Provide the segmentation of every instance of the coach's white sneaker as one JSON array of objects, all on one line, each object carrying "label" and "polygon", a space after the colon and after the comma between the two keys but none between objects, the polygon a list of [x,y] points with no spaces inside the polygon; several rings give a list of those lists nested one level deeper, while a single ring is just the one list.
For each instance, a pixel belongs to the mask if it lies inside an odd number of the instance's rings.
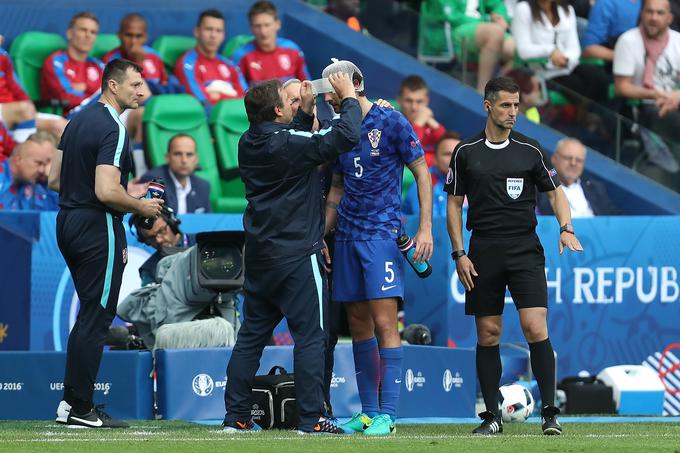
[{"label": "coach's white sneaker", "polygon": [[66,424],[67,422],[68,416],[71,410],[71,407],[66,401],[62,400],[59,404],[56,413],[56,422],[62,424]]}]

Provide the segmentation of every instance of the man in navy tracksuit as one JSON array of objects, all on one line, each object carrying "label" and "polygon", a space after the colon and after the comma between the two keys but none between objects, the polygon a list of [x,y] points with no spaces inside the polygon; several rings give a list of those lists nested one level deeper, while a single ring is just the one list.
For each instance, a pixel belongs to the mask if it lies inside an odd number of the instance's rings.
[{"label": "man in navy tracksuit", "polygon": [[116,311],[123,272],[128,257],[125,233],[121,220],[123,213],[132,212],[146,218],[155,218],[160,214],[162,199],[137,199],[126,192],[128,178],[132,165],[128,134],[119,117],[124,110],[138,108],[143,86],[142,67],[126,60],[116,59],[107,64],[102,77],[102,94],[100,100],[75,116],[65,129],[49,175],[49,187],[59,192],[59,208],[56,233],[59,248],[70,271],[80,302],[78,317],[69,335],[64,382],[64,396],[57,409],[57,422],[71,427],[94,428],[119,428],[129,426],[124,422],[114,420],[94,405],[93,393],[106,336]]},{"label": "man in navy tracksuit", "polygon": [[301,432],[343,434],[342,428],[322,416],[324,397],[323,389],[325,334],[324,328],[326,283],[321,256],[324,227],[324,204],[317,166],[336,159],[340,153],[349,151],[359,143],[362,116],[352,82],[346,74],[332,74],[328,79],[342,101],[340,119],[328,128],[312,134],[314,97],[309,80],[302,83],[301,106],[293,120],[290,98],[278,80],[265,82],[250,89],[244,99],[250,127],[239,142],[239,165],[248,203],[244,216],[245,250],[244,319],[228,366],[225,399],[227,413],[223,424],[225,431],[234,432],[260,430],[250,419],[252,383],[264,347],[269,341],[274,328],[285,315],[294,340],[295,383],[299,417],[298,427]]}]

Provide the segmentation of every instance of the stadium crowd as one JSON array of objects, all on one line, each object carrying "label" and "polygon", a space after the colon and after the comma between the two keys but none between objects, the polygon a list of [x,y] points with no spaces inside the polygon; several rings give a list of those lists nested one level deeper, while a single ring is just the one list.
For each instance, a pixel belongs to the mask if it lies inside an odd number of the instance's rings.
[{"label": "stadium crowd", "polygon": [[[579,2],[560,0],[528,0],[517,2],[484,2],[482,11],[473,0],[426,0],[420,3],[421,14],[431,26],[421,31],[422,54],[445,53],[446,41],[452,38],[455,50],[450,59],[459,60],[462,53],[477,66],[477,87],[479,91],[493,74],[507,74],[519,84],[522,92],[522,110],[532,121],[539,122],[546,102],[542,86],[556,84],[585,96],[572,99],[568,106],[578,109],[573,122],[602,120],[592,113],[591,102],[612,106],[612,93],[629,100],[626,105],[640,122],[663,137],[673,137],[680,121],[677,110],[680,100],[674,78],[680,63],[679,39],[671,13],[673,6],[669,0],[632,1],[614,9],[612,0],[599,0],[587,9]],[[0,48],[0,64],[4,68],[0,77],[0,156],[8,170],[14,148],[38,130],[52,136],[56,144],[69,119],[99,99],[103,65],[115,58],[125,58],[140,64],[144,72],[146,104],[151,97],[186,92],[199,100],[208,117],[221,100],[242,98],[249,86],[270,79],[311,79],[300,45],[279,36],[282,24],[275,6],[269,1],[256,1],[249,10],[248,19],[252,35],[238,35],[225,43],[226,27],[224,16],[217,9],[200,12],[193,33],[195,45],[176,46],[174,59],[149,46],[146,18],[134,13],[122,18],[117,35],[119,46],[95,50],[100,23],[92,12],[74,14],[66,30],[66,46],[47,55],[39,77],[39,100],[33,101],[17,76],[10,54]],[[171,186],[172,207],[179,213],[215,211],[214,197],[220,196],[209,186],[221,183],[219,177],[206,180],[194,175],[202,155],[212,150],[201,149],[202,143],[188,137],[170,140],[163,167],[147,170],[151,160],[145,151],[144,107],[122,114],[132,141],[136,177],[130,186],[137,191],[152,177],[164,176]],[[456,124],[443,125],[429,106],[427,82],[417,75],[404,78],[394,105],[405,114],[423,144],[435,191],[443,186],[442,170],[456,143]],[[57,209],[56,204],[37,200],[55,198],[48,188],[14,170],[1,187],[2,209]],[[327,13],[335,16],[353,30],[370,34],[360,23],[360,1],[317,2]],[[414,213],[415,187],[408,191],[409,180],[405,181],[403,205],[406,213]],[[435,197],[435,215],[444,215],[446,200],[441,189]],[[680,157],[671,145],[672,159]],[[591,142],[575,133],[587,146]],[[588,207],[583,213],[599,212]],[[22,162],[18,154],[11,161]],[[640,27],[634,25],[640,15]]]}]

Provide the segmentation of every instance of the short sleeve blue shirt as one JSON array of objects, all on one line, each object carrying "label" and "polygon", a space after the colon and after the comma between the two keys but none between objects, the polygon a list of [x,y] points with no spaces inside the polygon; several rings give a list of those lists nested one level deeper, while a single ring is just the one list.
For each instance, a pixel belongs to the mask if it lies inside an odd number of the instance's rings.
[{"label": "short sleeve blue shirt", "polygon": [[344,193],[338,211],[338,220],[336,230],[336,240],[362,240],[395,239],[401,230],[402,216],[400,207],[404,164],[409,164],[424,155],[420,142],[408,120],[398,111],[387,108],[382,108],[374,104],[362,121],[361,143],[350,152],[341,154],[334,166],[333,172],[344,177]]}]

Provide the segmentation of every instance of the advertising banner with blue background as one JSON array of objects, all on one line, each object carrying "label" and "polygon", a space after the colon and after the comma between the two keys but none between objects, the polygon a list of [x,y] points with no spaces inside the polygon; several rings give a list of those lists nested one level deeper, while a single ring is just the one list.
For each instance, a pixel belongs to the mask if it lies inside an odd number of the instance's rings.
[{"label": "advertising banner with blue background", "polygon": [[[398,412],[400,418],[421,417],[473,417],[475,409],[476,383],[474,351],[470,349],[455,349],[420,346],[404,346],[404,373]],[[231,348],[193,350],[159,350],[156,355],[156,362],[158,381],[158,411],[164,419],[219,420],[224,417],[224,392],[226,385],[226,367],[231,354]],[[334,415],[338,417],[349,417],[361,409],[357,386],[351,344],[339,344],[334,353],[335,365],[331,382],[331,400]],[[265,348],[260,364],[258,374],[267,374],[273,366],[282,366],[289,372],[293,372],[293,348],[289,346],[270,346]]]},{"label": "advertising banner with blue background", "polygon": [[[0,354],[0,405],[3,409],[0,415],[0,419],[44,420],[53,418],[57,407],[63,396],[64,390],[63,381],[66,358],[66,352],[4,352]],[[107,412],[113,417],[124,419],[153,419],[153,401],[152,356],[150,351],[107,351],[103,356],[95,384],[93,397],[96,404],[104,404]]]},{"label": "advertising banner with blue background", "polygon": [[[537,233],[545,250],[549,300],[548,321],[550,338],[557,353],[559,377],[573,375],[584,369],[594,375],[607,366],[621,364],[639,364],[650,355],[680,340],[680,290],[678,282],[678,269],[680,265],[680,243],[677,239],[680,223],[680,217],[658,216],[654,217],[601,217],[574,220],[576,234],[584,248],[584,253],[564,252],[561,256],[558,251],[559,227],[554,217],[540,217]],[[455,264],[450,257],[451,247],[446,230],[445,219],[434,219],[435,255],[432,260],[433,275],[423,281],[412,272],[407,273],[405,305],[406,323],[420,322],[431,327],[434,344],[455,347],[473,347],[476,343],[474,319],[464,315],[464,289],[458,279]],[[511,343],[525,343],[516,311],[507,292],[502,342]],[[416,233],[418,218],[407,218],[407,232]],[[464,231],[464,243],[467,249],[470,232]]]},{"label": "advertising banner with blue background", "polygon": [[[552,342],[558,355],[558,373],[561,377],[574,374],[583,369],[596,373],[606,366],[628,363],[639,364],[650,355],[680,340],[680,292],[678,281],[680,246],[676,236],[680,228],[680,217],[599,217],[574,221],[577,234],[585,249],[583,253],[566,252],[560,256],[557,249],[558,225],[553,217],[540,218],[537,232],[545,248],[547,277],[549,290],[549,329]],[[20,224],[34,226],[23,231],[12,254],[4,253],[1,258],[4,278],[14,282],[6,284],[0,307],[0,350],[28,349],[38,351],[63,350],[77,312],[78,302],[70,276],[56,244],[54,213],[28,213],[22,215]],[[432,262],[433,274],[423,281],[407,268],[405,308],[407,324],[418,322],[425,324],[432,330],[434,345],[454,347],[474,347],[476,342],[473,318],[464,316],[464,293],[449,255],[451,251],[444,218],[435,218],[434,222],[435,252]],[[190,233],[219,230],[241,230],[241,215],[183,215],[182,229]],[[121,299],[139,285],[138,268],[152,250],[128,234],[130,260],[125,271]],[[503,342],[524,343],[516,312],[508,294],[504,320]],[[11,215],[0,216],[0,231],[17,236],[17,220],[7,220]],[[28,294],[21,278],[25,278],[30,258],[30,306],[27,300]],[[418,218],[406,218],[406,231],[415,235]],[[32,257],[26,257],[20,241],[32,241]],[[465,232],[466,246],[470,236]]]}]

